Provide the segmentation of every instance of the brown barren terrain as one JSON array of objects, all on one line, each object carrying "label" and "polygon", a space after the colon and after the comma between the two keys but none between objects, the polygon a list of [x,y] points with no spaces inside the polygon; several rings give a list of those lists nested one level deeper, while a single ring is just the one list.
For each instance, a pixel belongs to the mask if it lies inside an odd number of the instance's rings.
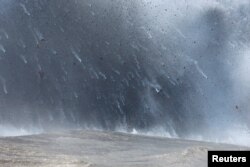
[{"label": "brown barren terrain", "polygon": [[166,167],[198,167],[207,166],[207,150],[248,149],[243,147],[223,144],[219,144],[184,140],[142,136],[111,132],[89,131],[73,131],[71,132],[65,132],[18,137],[14,137],[0,138],[0,166],[7,167],[58,167],[56,166],[65,167],[113,167]]}]

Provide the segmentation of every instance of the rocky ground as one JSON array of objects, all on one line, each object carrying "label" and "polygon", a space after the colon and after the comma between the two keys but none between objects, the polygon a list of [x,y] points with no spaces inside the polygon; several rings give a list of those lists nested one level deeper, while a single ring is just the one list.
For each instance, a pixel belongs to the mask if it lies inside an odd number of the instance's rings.
[{"label": "rocky ground", "polygon": [[142,136],[111,132],[89,131],[72,131],[70,132],[62,132],[29,136],[15,137],[0,138],[0,167],[7,167],[62,167],[124,167],[185,167],[207,167],[207,150],[248,149],[244,147],[229,145],[184,140]]}]

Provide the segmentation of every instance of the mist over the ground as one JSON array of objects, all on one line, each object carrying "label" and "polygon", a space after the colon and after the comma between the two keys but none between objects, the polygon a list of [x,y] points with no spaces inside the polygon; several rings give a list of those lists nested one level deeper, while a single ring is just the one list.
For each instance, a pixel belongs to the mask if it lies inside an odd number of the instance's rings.
[{"label": "mist over the ground", "polygon": [[249,144],[250,110],[250,51],[249,47],[250,33],[250,5],[249,1],[225,0],[182,0],[178,1],[162,0],[70,0],[0,0],[0,125],[0,129],[26,129],[26,131],[48,131],[60,129],[92,128],[151,134],[165,134],[176,137],[223,141],[240,144]]}]

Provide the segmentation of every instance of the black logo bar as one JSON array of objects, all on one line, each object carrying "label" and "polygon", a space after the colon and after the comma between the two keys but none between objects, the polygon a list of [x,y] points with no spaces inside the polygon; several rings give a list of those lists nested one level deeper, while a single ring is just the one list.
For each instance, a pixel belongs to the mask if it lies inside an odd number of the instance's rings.
[{"label": "black logo bar", "polygon": [[208,151],[208,167],[250,167],[250,151]]}]

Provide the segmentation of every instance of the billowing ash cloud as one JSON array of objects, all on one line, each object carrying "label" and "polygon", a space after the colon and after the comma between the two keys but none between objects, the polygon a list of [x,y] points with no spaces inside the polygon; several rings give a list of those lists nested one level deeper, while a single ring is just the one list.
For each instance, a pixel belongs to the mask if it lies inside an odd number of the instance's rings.
[{"label": "billowing ash cloud", "polygon": [[45,129],[93,127],[112,130],[123,129],[130,131],[134,129],[145,132],[158,128],[171,134],[182,137],[203,136],[207,138],[218,138],[230,135],[225,132],[233,128],[237,130],[250,125],[249,102],[249,42],[249,3],[244,1],[180,1],[176,2],[160,0],[154,1],[85,0],[35,0],[31,1],[23,0],[0,0],[0,7],[0,108],[0,114],[1,124],[25,128],[34,127]]}]

